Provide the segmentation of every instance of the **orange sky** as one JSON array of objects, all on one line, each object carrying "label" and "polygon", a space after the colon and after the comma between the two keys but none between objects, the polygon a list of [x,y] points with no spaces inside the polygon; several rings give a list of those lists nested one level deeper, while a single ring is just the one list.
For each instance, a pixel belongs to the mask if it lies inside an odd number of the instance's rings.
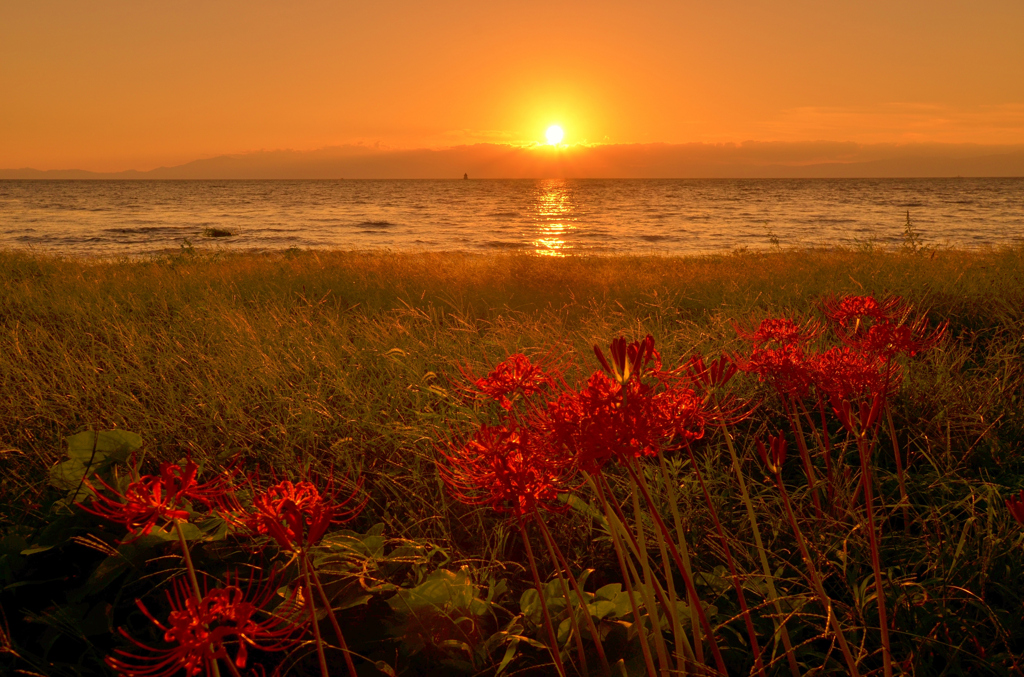
[{"label": "orange sky", "polygon": [[959,2],[875,0],[594,2],[475,2],[215,0],[140,1],[16,0],[0,3],[0,168],[143,170],[205,157],[266,149],[312,149],[358,142],[397,148],[437,148],[477,142],[540,142],[549,123],[562,123],[568,143],[799,141],[911,142],[1024,144],[1024,4],[1020,0]]}]

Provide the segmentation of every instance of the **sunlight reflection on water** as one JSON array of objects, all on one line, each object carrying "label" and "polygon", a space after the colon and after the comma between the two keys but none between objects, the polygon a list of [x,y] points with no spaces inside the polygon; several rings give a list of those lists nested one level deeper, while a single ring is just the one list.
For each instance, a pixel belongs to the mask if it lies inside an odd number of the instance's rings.
[{"label": "sunlight reflection on water", "polygon": [[535,207],[537,236],[531,243],[538,255],[563,257],[570,253],[573,248],[567,239],[578,230],[575,224],[578,220],[577,204],[570,185],[563,179],[552,179],[540,182]]}]

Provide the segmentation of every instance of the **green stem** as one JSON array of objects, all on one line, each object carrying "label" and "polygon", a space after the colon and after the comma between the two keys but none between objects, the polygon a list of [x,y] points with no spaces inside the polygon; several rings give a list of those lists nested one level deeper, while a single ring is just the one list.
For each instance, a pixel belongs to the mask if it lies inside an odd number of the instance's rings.
[{"label": "green stem", "polygon": [[[686,542],[674,486],[674,481],[670,478],[667,466],[665,461],[664,454],[657,454],[668,497],[668,503],[672,515],[677,538],[676,543],[683,560],[683,564],[687,575],[692,577],[692,571]],[[696,660],[700,665],[704,663],[703,643],[698,632],[693,635],[693,641]],[[699,624],[697,609],[699,601],[688,597],[691,627],[696,628]]]},{"label": "green stem", "polygon": [[909,501],[906,489],[904,469],[892,414],[891,407],[886,403],[885,409],[889,431],[892,442],[896,463],[898,482],[900,493],[900,502],[903,514],[904,532],[909,535],[910,520],[909,519]]},{"label": "green stem", "polygon": [[[656,607],[653,603],[654,594],[652,581],[654,577],[651,569],[647,550],[645,532],[643,525],[641,508],[635,480],[631,476],[631,490],[635,522],[635,532],[638,543],[639,561],[641,568],[642,576],[641,583],[645,600],[645,605],[648,609],[648,617],[651,621],[655,648],[662,674],[667,675],[669,664],[667,650],[658,619]],[[665,611],[666,617],[671,621],[677,613],[677,606],[674,599],[664,599],[662,606]]]},{"label": "green stem", "polygon": [[318,591],[334,630],[345,659],[347,668],[349,672],[350,677],[357,677],[356,672],[350,651],[328,597],[327,596],[315,569],[311,571],[311,577]]},{"label": "green stem", "polygon": [[615,516],[603,491],[600,484],[593,479],[589,473],[584,472],[584,476],[601,501],[612,537],[614,548],[623,578],[635,625],[638,630],[638,635],[648,677],[655,677],[656,673],[647,638],[636,603],[629,570],[625,558],[620,533],[622,531],[621,524]]},{"label": "green stem", "polygon": [[786,491],[781,479],[778,467],[774,474],[776,484],[784,503],[785,510],[806,567],[807,572],[815,592],[826,611],[828,622],[832,625],[834,634],[839,644],[850,675],[854,677],[859,677],[859,673],[837,617],[834,612],[831,600],[826,593],[796,520]]},{"label": "green stem", "polygon": [[783,402],[787,415],[793,424],[798,451],[807,479],[816,517],[820,522],[823,518],[823,513],[817,491],[815,475],[803,431],[800,418],[795,399],[783,396]]},{"label": "green stem", "polygon": [[[568,614],[580,664],[584,677],[589,677],[586,655],[582,641],[582,636],[576,618],[576,613],[568,587],[559,565],[549,542],[546,528],[539,512],[534,512],[532,516],[538,526],[553,562],[556,562],[555,573],[560,585],[567,606]],[[600,645],[597,634],[591,633],[595,640],[595,644]],[[582,607],[585,614],[589,618],[585,604]]]},{"label": "green stem", "polygon": [[[631,551],[636,559],[640,561],[639,546],[632,531],[626,527],[627,519],[616,501],[609,501],[608,504],[613,511],[619,532],[627,537],[626,544],[631,546]],[[674,604],[669,604],[667,588],[662,586],[657,578],[652,577],[653,590],[657,600],[673,627],[678,623],[678,610]],[[698,665],[707,670],[702,653],[695,662],[694,652],[685,634],[680,633],[676,636],[681,640],[682,658]],[[667,547],[664,555],[666,576],[668,580],[672,580],[672,565],[679,561],[668,555]],[[614,496],[613,492],[605,477],[602,474],[599,478],[606,496]],[[700,614],[704,611],[700,609],[692,612],[691,618],[694,628],[700,628]],[[627,557],[626,561],[634,580],[641,580],[631,559]],[[689,566],[689,560],[684,557],[685,576],[692,578],[692,570]],[[653,531],[665,545],[665,537],[658,528]],[[697,644],[701,643],[700,633],[696,632],[693,637]],[[672,599],[676,599],[673,582]],[[685,544],[680,531],[681,542]]]},{"label": "green stem", "polygon": [[691,447],[687,444],[686,449],[692,464],[703,494],[705,502],[711,516],[720,540],[730,572],[733,584],[744,619],[752,653],[755,659],[755,668],[762,677],[766,677],[765,670],[752,620],[737,570],[725,533],[713,504],[708,490],[701,474]]},{"label": "green stem", "polygon": [[180,523],[177,519],[173,519],[172,522],[178,536],[179,543],[181,547],[189,579],[192,586],[196,601],[198,602],[202,600],[203,595],[200,589],[195,568],[192,561],[189,548]]},{"label": "green stem", "polygon": [[325,655],[323,643],[315,610],[315,605],[313,599],[313,587],[310,580],[309,567],[307,555],[304,550],[299,550],[297,554],[304,579],[305,595],[308,611],[314,635],[318,658],[320,665],[322,677],[330,677]]},{"label": "green stem", "polygon": [[[633,531],[625,527],[627,520],[616,501],[608,501],[607,504],[613,512],[614,525],[618,534],[627,536],[624,542],[630,547],[630,551],[637,561],[641,561],[640,548]],[[674,604],[669,603],[666,591],[656,577],[652,577],[653,591],[658,603],[675,628],[677,621],[677,610]],[[631,579],[642,583],[641,575],[637,572],[632,559],[624,555]],[[683,655],[685,659],[693,660],[693,652],[685,635],[679,635],[682,642]],[[601,475],[598,480],[602,487],[605,496],[612,496],[613,492],[605,477]],[[643,586],[643,596],[647,605],[652,608],[656,606],[650,598],[650,590],[647,586]],[[666,565],[667,577],[671,578],[671,565]],[[699,626],[699,621],[694,621],[694,627]],[[654,532],[660,534],[659,529]],[[698,640],[700,635],[695,635]],[[671,558],[665,557],[671,562]]]},{"label": "green stem", "polygon": [[883,655],[883,667],[884,677],[892,677],[890,642],[886,610],[885,593],[882,582],[879,546],[875,523],[873,499],[873,478],[870,466],[870,450],[867,445],[866,431],[860,431],[857,435],[857,442],[861,465],[861,479],[867,517],[869,541],[878,606]]},{"label": "green stem", "polygon": [[594,642],[605,677],[611,677],[611,669],[607,659],[599,633],[587,608],[587,601],[563,554],[542,519],[537,518],[547,546],[554,559],[566,573],[571,586],[579,599],[589,631]]},{"label": "green stem", "polygon": [[540,579],[533,552],[525,528],[524,523],[520,520],[518,524],[521,537],[526,551],[542,610],[544,622],[549,636],[550,644],[550,651],[554,660],[556,668],[560,677],[566,677],[565,669],[561,659],[557,638],[549,613],[545,598],[544,589]]},{"label": "green stem", "polygon": [[[763,543],[752,502],[743,475],[740,463],[727,426],[723,418],[721,424],[723,433],[748,517],[761,563],[770,598],[778,618],[785,619],[774,583],[774,578]],[[786,654],[791,673],[795,677],[800,677],[800,672],[784,620],[780,620],[776,631],[781,637]]]},{"label": "green stem", "polygon": [[[229,671],[233,677],[241,677],[240,672],[237,667],[234,663],[230,658],[225,658],[225,661],[228,667]],[[216,665],[216,661],[212,662]]]},{"label": "green stem", "polygon": [[[649,511],[657,526],[665,534],[668,548],[682,575],[689,594],[696,599],[698,596],[691,576],[686,575],[679,553],[674,544],[670,539],[671,534],[657,510],[644,482],[642,477],[638,477],[636,472],[631,463],[627,462],[623,464],[640,489],[649,507]],[[698,613],[702,628],[710,646],[717,668],[722,675],[728,674],[710,624],[702,607],[698,602]]]}]

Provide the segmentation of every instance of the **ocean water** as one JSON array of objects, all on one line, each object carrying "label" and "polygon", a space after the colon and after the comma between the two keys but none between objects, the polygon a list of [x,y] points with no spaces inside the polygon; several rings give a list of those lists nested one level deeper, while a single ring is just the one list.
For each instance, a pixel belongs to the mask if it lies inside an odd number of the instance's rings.
[{"label": "ocean water", "polygon": [[[848,245],[898,246],[902,240],[908,212],[915,231],[926,245],[971,248],[1018,243],[1024,238],[1024,179],[948,179],[578,180],[347,180],[325,181],[0,181],[0,248],[89,256],[133,257],[179,249],[183,244],[228,250],[314,248],[370,250],[459,250],[477,252],[512,250],[546,255],[685,254],[714,253],[737,249],[782,247]],[[206,229],[228,230],[232,237],[205,237]]]}]

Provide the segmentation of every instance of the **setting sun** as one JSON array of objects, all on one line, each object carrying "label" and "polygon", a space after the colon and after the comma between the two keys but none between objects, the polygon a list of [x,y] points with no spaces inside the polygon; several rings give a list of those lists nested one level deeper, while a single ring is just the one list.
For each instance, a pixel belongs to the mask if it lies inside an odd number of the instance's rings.
[{"label": "setting sun", "polygon": [[555,145],[560,144],[564,137],[564,133],[562,129],[559,125],[551,125],[546,132],[546,138],[549,145]]}]

